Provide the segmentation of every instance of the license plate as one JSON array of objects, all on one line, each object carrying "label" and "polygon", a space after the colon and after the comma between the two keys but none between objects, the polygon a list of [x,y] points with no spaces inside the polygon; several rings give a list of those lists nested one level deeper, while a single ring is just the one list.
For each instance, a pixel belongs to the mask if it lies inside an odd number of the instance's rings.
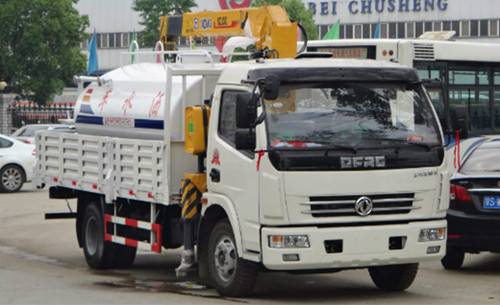
[{"label": "license plate", "polygon": [[496,209],[500,210],[500,196],[484,196],[483,201],[483,208],[486,209]]}]

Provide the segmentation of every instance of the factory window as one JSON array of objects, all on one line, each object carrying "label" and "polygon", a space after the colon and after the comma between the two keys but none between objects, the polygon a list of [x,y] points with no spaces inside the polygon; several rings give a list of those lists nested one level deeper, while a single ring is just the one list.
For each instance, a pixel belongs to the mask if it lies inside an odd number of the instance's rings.
[{"label": "factory window", "polygon": [[321,25],[320,28],[320,36],[321,38],[325,36],[328,31],[328,26],[326,25]]},{"label": "factory window", "polygon": [[362,38],[362,25],[360,24],[358,25],[354,25],[354,38],[358,39]]},{"label": "factory window", "polygon": [[105,33],[102,33],[101,36],[101,48],[108,48],[109,46],[108,37],[109,39],[109,34]]},{"label": "factory window", "polygon": [[477,37],[479,34],[479,21],[477,20],[471,20],[470,23],[470,36],[473,37]]},{"label": "factory window", "polygon": [[364,39],[368,39],[371,38],[372,29],[372,25],[370,24],[364,24],[363,27],[363,37]]},{"label": "factory window", "polygon": [[442,30],[441,23],[442,22],[434,22],[434,26],[433,31],[440,31]]},{"label": "factory window", "polygon": [[415,38],[415,23],[413,22],[408,22],[406,26],[406,37],[409,38]]},{"label": "factory window", "polygon": [[122,46],[121,37],[122,39],[122,34],[120,33],[115,33],[115,43],[116,43],[115,47],[117,48],[121,48]]},{"label": "factory window", "polygon": [[415,25],[415,36],[418,37],[422,35],[423,33],[423,22],[417,22]]},{"label": "factory window", "polygon": [[443,31],[451,31],[451,21],[443,21],[442,28]]},{"label": "factory window", "polygon": [[114,33],[110,33],[108,34],[109,40],[109,48],[115,48],[115,35]]},{"label": "factory window", "polygon": [[340,39],[345,39],[345,25],[340,25]]},{"label": "factory window", "polygon": [[397,24],[395,23],[389,23],[389,34],[388,38],[392,39],[397,38]]},{"label": "factory window", "polygon": [[451,30],[455,32],[457,36],[460,36],[460,22],[458,21],[452,21],[451,26]]},{"label": "factory window", "polygon": [[381,23],[381,38],[388,38],[388,25],[387,23],[383,23],[382,25]]},{"label": "factory window", "polygon": [[404,32],[406,32],[405,27],[405,23],[403,22],[399,22],[401,23],[397,23],[397,38],[405,38],[406,33]]},{"label": "factory window", "polygon": [[489,31],[489,27],[488,24],[489,24],[488,20],[481,20],[480,23],[480,35],[481,37],[490,36],[488,35]]},{"label": "factory window", "polygon": [[345,32],[346,30],[345,38],[348,39],[352,39],[353,37],[353,25],[346,25]]},{"label": "factory window", "polygon": [[466,20],[462,21],[461,22],[461,35],[459,36],[465,37],[469,37],[470,35],[470,22]]},{"label": "factory window", "polygon": [[102,36],[101,34],[97,34],[96,36],[96,40],[97,48],[101,48],[101,36]]},{"label": "factory window", "polygon": [[490,20],[490,31],[489,35],[492,36],[498,36],[498,20]]},{"label": "factory window", "polygon": [[433,23],[431,22],[425,22],[424,25],[424,32],[428,32],[433,31]]},{"label": "factory window", "polygon": [[130,41],[129,38],[129,33],[124,33],[120,34],[122,35],[122,42],[121,46],[124,48],[128,48],[129,46]]}]

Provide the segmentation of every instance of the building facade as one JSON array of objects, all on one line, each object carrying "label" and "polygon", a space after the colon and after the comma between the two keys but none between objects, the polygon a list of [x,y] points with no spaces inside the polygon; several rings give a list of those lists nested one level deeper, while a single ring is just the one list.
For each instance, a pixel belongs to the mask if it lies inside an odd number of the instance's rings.
[{"label": "building facade", "polygon": [[332,25],[340,20],[340,38],[350,39],[373,38],[376,25],[380,23],[381,33],[381,38],[418,38],[423,32],[434,31],[455,31],[458,39],[469,39],[496,42],[500,42],[499,18],[500,20],[500,1],[495,0],[361,0],[303,0],[313,14],[321,37],[325,34]]},{"label": "building facade", "polygon": [[[354,39],[373,38],[376,26],[380,23],[380,38],[415,38],[428,31],[455,31],[458,39],[462,39],[493,42],[500,42],[500,0],[343,0],[303,0],[305,5],[313,14],[316,23],[318,27],[319,37],[323,37],[335,23],[340,22],[340,39]],[[122,54],[128,48],[134,32],[140,35],[144,28],[140,24],[141,17],[132,9],[134,0],[81,0],[75,5],[80,13],[89,17],[90,25],[86,32],[90,33],[95,29],[98,34],[97,40],[99,64],[100,69],[108,69],[116,67],[127,62],[129,56]],[[193,11],[215,10],[247,7],[251,4],[251,0],[196,0],[198,5]],[[209,45],[213,44],[213,39],[206,39],[202,42]],[[82,49],[86,50],[88,42],[82,42]]]}]

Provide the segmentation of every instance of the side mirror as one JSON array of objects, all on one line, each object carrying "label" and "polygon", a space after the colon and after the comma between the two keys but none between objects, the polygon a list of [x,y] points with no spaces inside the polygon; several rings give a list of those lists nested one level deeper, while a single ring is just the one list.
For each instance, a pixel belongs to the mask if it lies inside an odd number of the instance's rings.
[{"label": "side mirror", "polygon": [[248,129],[254,127],[255,122],[257,117],[257,106],[255,100],[255,98],[253,94],[249,92],[240,92],[236,94],[236,127],[239,129]]},{"label": "side mirror", "polygon": [[278,77],[276,76],[270,75],[265,78],[264,83],[264,98],[267,100],[275,100],[278,98],[279,94],[280,81]]},{"label": "side mirror", "polygon": [[251,151],[255,150],[256,144],[256,139],[255,132],[252,130],[248,129],[246,130],[240,130],[236,131],[235,136],[235,148],[238,150],[251,150]]},{"label": "side mirror", "polygon": [[468,132],[469,126],[468,121],[467,110],[466,106],[457,106],[453,105],[455,106],[450,106],[450,113],[452,125],[452,129],[455,130],[459,130],[460,136],[462,138],[467,138],[468,136]]}]

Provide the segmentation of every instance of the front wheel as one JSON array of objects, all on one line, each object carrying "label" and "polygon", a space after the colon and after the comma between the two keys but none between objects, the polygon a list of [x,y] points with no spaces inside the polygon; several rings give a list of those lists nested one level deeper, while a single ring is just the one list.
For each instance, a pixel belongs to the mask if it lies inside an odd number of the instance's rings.
[{"label": "front wheel", "polygon": [[238,257],[234,235],[230,223],[226,220],[221,220],[216,225],[210,235],[208,247],[208,264],[209,274],[212,284],[221,295],[233,297],[241,297],[250,295],[253,291],[257,275],[257,269],[255,265]]},{"label": "front wheel", "polygon": [[405,264],[403,265],[394,265],[375,267],[369,267],[369,273],[371,278],[375,285],[380,289],[386,291],[403,291],[410,287],[414,281],[416,277],[418,270],[418,264]]}]

